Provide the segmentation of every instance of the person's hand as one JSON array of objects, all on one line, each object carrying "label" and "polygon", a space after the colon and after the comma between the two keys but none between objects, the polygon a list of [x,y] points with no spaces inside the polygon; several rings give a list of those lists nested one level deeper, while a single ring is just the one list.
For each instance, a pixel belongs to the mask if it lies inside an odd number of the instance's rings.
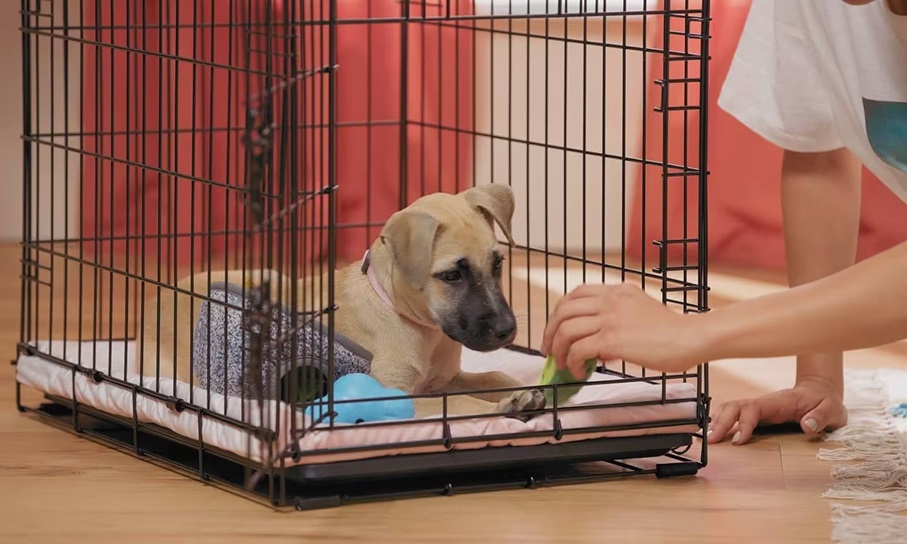
[{"label": "person's hand", "polygon": [[559,369],[569,368],[573,375],[579,378],[583,376],[583,361],[596,358],[604,362],[621,359],[648,369],[667,372],[683,372],[699,363],[698,349],[702,342],[702,333],[695,328],[696,318],[694,314],[684,315],[669,308],[645,294],[641,288],[628,284],[613,285],[582,285],[560,300],[549,318],[540,347],[542,353],[554,357]]},{"label": "person's hand", "polygon": [[745,444],[751,437],[756,426],[798,422],[803,432],[809,435],[816,435],[826,430],[834,430],[847,424],[847,412],[840,395],[824,382],[805,379],[798,382],[793,388],[778,391],[753,399],[736,400],[722,404],[713,415],[708,436],[709,443],[720,442],[733,431],[732,442],[737,445]]}]

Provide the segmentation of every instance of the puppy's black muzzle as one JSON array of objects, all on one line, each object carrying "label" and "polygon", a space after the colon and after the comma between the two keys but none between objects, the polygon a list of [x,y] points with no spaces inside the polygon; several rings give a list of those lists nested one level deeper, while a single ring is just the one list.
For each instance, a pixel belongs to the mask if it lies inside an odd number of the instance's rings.
[{"label": "puppy's black muzzle", "polygon": [[444,330],[453,339],[461,343],[469,349],[482,352],[491,351],[505,347],[513,342],[517,331],[517,326],[514,314],[500,290],[495,287],[484,292],[477,293],[473,292],[465,297],[459,307],[459,317],[455,326],[445,326]]}]

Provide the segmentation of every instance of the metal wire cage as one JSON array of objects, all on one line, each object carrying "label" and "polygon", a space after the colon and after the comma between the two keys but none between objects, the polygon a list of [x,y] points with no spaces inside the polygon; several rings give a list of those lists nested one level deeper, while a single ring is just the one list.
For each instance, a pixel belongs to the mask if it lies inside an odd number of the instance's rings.
[{"label": "metal wire cage", "polygon": [[[187,474],[278,506],[314,508],[361,500],[540,485],[643,474],[692,475],[707,463],[708,364],[686,374],[653,374],[624,361],[604,363],[584,390],[642,387],[649,393],[575,406],[548,406],[517,431],[485,425],[488,435],[460,432],[462,422],[505,418],[500,414],[448,414],[449,393],[417,395],[443,399],[442,415],[341,425],[332,418],[345,403],[332,392],[349,345],[338,331],[335,268],[357,263],[391,214],[423,195],[497,183],[511,186],[517,204],[501,283],[519,319],[519,332],[508,353],[535,362],[544,322],[557,298],[582,282],[635,282],[663,303],[687,312],[707,312],[707,184],[708,0],[368,0],[22,0],[24,203],[21,330],[17,361],[17,404],[23,412]],[[636,415],[575,429],[561,423],[572,409]],[[688,411],[679,412],[645,412],[682,404]]]}]

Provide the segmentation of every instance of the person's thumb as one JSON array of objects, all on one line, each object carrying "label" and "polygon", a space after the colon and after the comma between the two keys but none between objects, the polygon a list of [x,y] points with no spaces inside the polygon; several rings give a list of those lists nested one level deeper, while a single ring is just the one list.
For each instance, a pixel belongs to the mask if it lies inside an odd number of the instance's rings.
[{"label": "person's thumb", "polygon": [[825,398],[814,408],[803,416],[800,421],[801,428],[807,435],[815,435],[824,431],[838,428],[846,424],[846,413],[842,403],[836,399],[829,398]]}]

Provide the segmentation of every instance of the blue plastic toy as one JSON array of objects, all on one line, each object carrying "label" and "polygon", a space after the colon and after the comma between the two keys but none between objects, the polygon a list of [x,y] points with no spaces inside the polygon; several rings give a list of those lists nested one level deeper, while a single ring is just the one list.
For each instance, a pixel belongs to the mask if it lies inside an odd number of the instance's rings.
[{"label": "blue plastic toy", "polygon": [[[385,398],[390,397],[405,397],[406,393],[398,389],[386,388],[370,375],[361,373],[352,373],[343,376],[334,382],[334,411],[337,415],[334,419],[334,423],[356,423],[402,419],[411,419],[416,415],[412,399],[363,401],[339,404],[338,401]],[[328,420],[329,414],[328,396],[324,396],[313,401],[306,410],[307,415],[315,419],[325,416],[324,422]]]},{"label": "blue plastic toy", "polygon": [[891,408],[891,414],[894,416],[903,418],[907,417],[907,403],[902,403],[898,405]]}]

